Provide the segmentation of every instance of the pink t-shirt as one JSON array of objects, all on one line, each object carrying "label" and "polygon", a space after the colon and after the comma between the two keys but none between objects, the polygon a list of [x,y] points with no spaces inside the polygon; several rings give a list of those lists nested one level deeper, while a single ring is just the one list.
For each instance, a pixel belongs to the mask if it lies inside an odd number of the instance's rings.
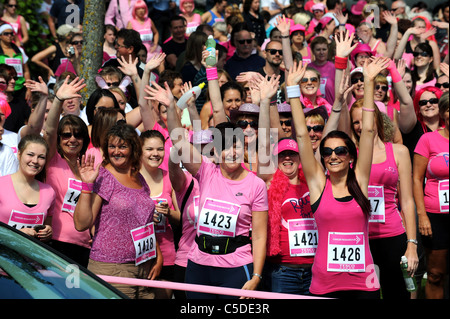
[{"label": "pink t-shirt", "polygon": [[354,290],[374,291],[378,290],[379,285],[372,285],[371,278],[375,278],[378,284],[375,269],[371,270],[373,266],[373,259],[370,251],[368,237],[368,222],[369,218],[362,210],[353,197],[349,202],[342,202],[335,199],[333,195],[331,181],[327,178],[326,185],[319,204],[314,214],[318,229],[319,238],[317,250],[312,270],[312,279],[310,289],[311,294],[327,294],[335,291]]},{"label": "pink t-shirt", "polygon": [[[169,221],[165,216],[161,216],[161,222],[153,225],[155,226],[156,238],[160,246],[161,251],[163,256],[163,265],[166,266],[174,265],[175,259],[175,254],[174,237],[172,228]],[[169,208],[173,209],[172,196],[172,186],[170,180],[168,171],[163,170],[163,190],[161,194],[153,194],[150,189],[150,195],[156,205],[158,200],[162,200],[168,202]]]},{"label": "pink t-shirt", "polygon": [[90,257],[93,260],[111,263],[123,263],[134,262],[136,257],[136,252],[130,231],[153,222],[154,203],[150,196],[150,191],[148,186],[141,174],[137,174],[142,186],[140,189],[129,188],[123,185],[115,178],[113,174],[103,167],[100,167],[99,174],[95,182],[93,191],[101,197],[103,201],[101,209],[95,221],[95,232]]},{"label": "pink t-shirt", "polygon": [[449,213],[448,206],[449,159],[449,140],[441,135],[438,131],[425,133],[419,140],[414,151],[414,152],[429,159],[426,172],[426,182],[424,192],[424,200],[426,211],[430,213]]},{"label": "pink t-shirt", "polygon": [[196,245],[195,241],[196,231],[196,223],[198,215],[199,188],[197,179],[193,178],[192,175],[186,172],[186,179],[184,187],[180,192],[176,192],[176,197],[178,205],[180,209],[187,191],[192,180],[194,183],[193,188],[188,197],[182,213],[182,235],[179,242],[176,254],[175,264],[183,267],[187,267],[187,256],[189,251],[193,245]]},{"label": "pink t-shirt", "polygon": [[[396,236],[404,233],[405,231],[400,213],[398,209],[396,196],[398,187],[399,175],[393,151],[393,145],[390,143],[385,143],[386,151],[386,159],[383,163],[372,164],[369,185],[369,199],[371,200],[372,212],[372,216],[369,223],[369,235],[370,239],[376,239]],[[384,206],[382,205],[384,201]]]},{"label": "pink t-shirt", "polygon": [[[200,222],[203,214],[206,215],[206,211],[201,212],[207,199],[219,201],[228,205],[239,205],[239,211],[235,223],[232,222],[231,229],[235,224],[235,236],[242,235],[249,236],[252,220],[252,211],[268,211],[267,190],[264,181],[255,175],[250,173],[243,179],[238,181],[228,179],[223,176],[219,166],[204,159],[195,177],[199,183],[200,196],[199,207],[199,224],[197,228],[197,234],[199,234]],[[253,258],[250,244],[245,245],[238,248],[232,253],[221,255],[212,255],[199,250],[198,245],[194,244],[188,255],[189,259],[198,264],[217,267],[239,267],[253,262]]]},{"label": "pink t-shirt", "polygon": [[309,65],[320,73],[320,88],[319,86],[320,91],[323,95],[323,99],[324,97],[331,106],[334,102],[335,90],[335,66],[333,62],[328,61],[323,65],[318,65],[314,62],[310,63]]},{"label": "pink t-shirt", "polygon": [[65,159],[57,152],[50,161],[47,168],[47,177],[46,182],[55,190],[56,194],[55,202],[51,209],[53,233],[52,238],[58,241],[75,244],[83,247],[90,248],[89,242],[91,238],[88,230],[79,233],[74,227],[73,214],[76,203],[81,192],[81,181],[76,178]]},{"label": "pink t-shirt", "polygon": [[30,228],[36,225],[43,225],[45,219],[50,212],[50,208],[55,198],[55,192],[51,186],[47,184],[38,181],[39,187],[39,202],[33,207],[26,206],[18,197],[15,191],[12,180],[11,175],[8,175],[0,177],[0,187],[2,191],[0,193],[0,221],[8,225],[17,229],[21,229],[26,227]]}]

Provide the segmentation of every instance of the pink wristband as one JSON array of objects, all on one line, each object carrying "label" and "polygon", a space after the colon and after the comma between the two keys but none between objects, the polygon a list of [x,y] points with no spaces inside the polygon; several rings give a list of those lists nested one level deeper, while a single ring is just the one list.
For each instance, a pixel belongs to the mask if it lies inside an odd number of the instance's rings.
[{"label": "pink wristband", "polygon": [[363,111],[371,112],[375,112],[375,109],[371,109],[363,107],[362,108]]},{"label": "pink wristband", "polygon": [[94,184],[92,183],[88,183],[82,182],[82,191],[93,191]]},{"label": "pink wristband", "polygon": [[215,67],[213,68],[207,68],[206,71],[206,76],[208,81],[215,80],[219,79],[218,78],[217,68]]}]

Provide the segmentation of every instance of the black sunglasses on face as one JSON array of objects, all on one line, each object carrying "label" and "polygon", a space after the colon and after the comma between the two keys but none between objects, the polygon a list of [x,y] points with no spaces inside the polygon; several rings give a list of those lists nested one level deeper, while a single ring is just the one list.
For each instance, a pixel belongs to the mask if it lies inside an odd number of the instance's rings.
[{"label": "black sunglasses on face", "polygon": [[426,106],[428,103],[433,104],[437,104],[439,103],[439,99],[437,98],[432,98],[428,100],[420,100],[418,104],[420,105],[418,106]]},{"label": "black sunglasses on face", "polygon": [[413,52],[413,56],[416,57],[420,56],[419,55],[423,57],[427,57],[430,55],[426,52],[422,51],[423,52]]},{"label": "black sunglasses on face", "polygon": [[380,89],[385,92],[389,91],[388,90],[388,86],[382,85],[376,85],[375,88],[375,90],[380,90]]},{"label": "black sunglasses on face", "polygon": [[238,40],[238,43],[241,44],[241,45],[245,43],[250,44],[253,42],[253,39],[241,39],[243,40]]},{"label": "black sunglasses on face", "polygon": [[3,32],[2,35],[5,36],[12,36],[15,34],[12,32]]},{"label": "black sunglasses on face", "polygon": [[312,81],[310,82],[314,84],[318,83],[318,79],[317,77],[313,77],[311,78],[303,78],[301,79],[301,83],[304,84],[308,83],[308,81]]},{"label": "black sunglasses on face", "polygon": [[250,127],[256,129],[258,127],[258,123],[256,121],[252,121],[240,120],[235,124],[242,129],[246,129],[250,124]]},{"label": "black sunglasses on face", "polygon": [[291,120],[283,120],[285,121],[280,120],[280,124],[282,127],[283,124],[287,126],[291,126]]},{"label": "black sunglasses on face", "polygon": [[283,51],[282,50],[272,49],[267,49],[265,50],[271,54],[271,55],[275,55],[277,52],[279,55],[283,55]]},{"label": "black sunglasses on face", "polygon": [[82,44],[85,42],[82,40],[78,41],[72,41],[71,44],[73,45],[77,45]]},{"label": "black sunglasses on face", "polygon": [[349,151],[347,147],[343,146],[339,146],[334,149],[332,149],[328,147],[324,147],[323,151],[322,152],[322,157],[330,157],[332,154],[334,152],[336,156],[345,156],[349,154]]},{"label": "black sunglasses on face", "polygon": [[448,89],[449,87],[449,82],[444,82],[446,83],[436,83],[435,86],[436,87],[440,89],[443,87],[443,88]]},{"label": "black sunglasses on face", "polygon": [[356,78],[351,78],[351,82],[352,86],[353,84],[357,84],[359,82],[364,82],[364,78],[362,77],[354,77]]},{"label": "black sunglasses on face", "polygon": [[323,132],[324,126],[325,125],[317,125],[313,126],[307,126],[307,129],[309,133],[312,129],[315,133],[319,132]]},{"label": "black sunglasses on face", "polygon": [[12,7],[17,8],[18,6],[19,5],[10,4],[6,5],[11,8],[14,8]]},{"label": "black sunglasses on face", "polygon": [[70,139],[72,136],[76,138],[74,139],[83,139],[83,134],[79,132],[71,133],[73,132],[65,132],[60,134],[60,137],[64,140]]}]

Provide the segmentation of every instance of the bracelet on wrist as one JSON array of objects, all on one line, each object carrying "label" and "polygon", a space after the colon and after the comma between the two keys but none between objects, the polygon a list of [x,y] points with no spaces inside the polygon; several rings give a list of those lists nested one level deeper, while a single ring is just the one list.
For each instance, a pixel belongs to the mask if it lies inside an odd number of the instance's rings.
[{"label": "bracelet on wrist", "polygon": [[332,112],[339,113],[340,113],[342,109],[337,109],[339,110],[332,108]]},{"label": "bracelet on wrist", "polygon": [[409,243],[410,242],[416,244],[414,245],[418,245],[418,241],[415,239],[409,239],[405,242]]},{"label": "bracelet on wrist", "polygon": [[217,80],[218,80],[218,77],[217,68],[215,67],[211,68],[206,68],[206,76],[208,81]]},{"label": "bracelet on wrist", "polygon": [[260,278],[262,281],[262,275],[255,273],[254,274],[253,272],[252,277],[256,276]]},{"label": "bracelet on wrist", "polygon": [[281,38],[288,38],[291,36],[287,35],[281,35]]},{"label": "bracelet on wrist", "polygon": [[84,194],[92,194],[93,192],[94,191],[81,190],[81,193]]},{"label": "bracelet on wrist", "polygon": [[335,59],[335,68],[338,69],[346,69],[348,64],[348,57],[340,57],[336,56]]},{"label": "bracelet on wrist", "polygon": [[88,183],[82,182],[82,186],[81,190],[83,191],[87,191],[92,192],[94,187],[94,184],[92,183]]},{"label": "bracelet on wrist", "polygon": [[375,112],[375,109],[371,108],[373,109],[362,107],[363,112],[364,111],[371,112]]},{"label": "bracelet on wrist", "polygon": [[61,102],[65,101],[63,100],[65,99],[60,99],[55,93],[55,98]]}]

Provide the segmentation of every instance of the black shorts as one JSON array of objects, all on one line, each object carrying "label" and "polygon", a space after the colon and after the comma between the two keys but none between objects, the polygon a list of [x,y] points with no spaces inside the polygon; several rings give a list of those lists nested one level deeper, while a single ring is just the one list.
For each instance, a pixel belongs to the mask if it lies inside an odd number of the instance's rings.
[{"label": "black shorts", "polygon": [[422,241],[425,248],[434,250],[449,249],[450,243],[450,214],[432,213],[426,213],[430,221],[432,233],[432,236],[421,236]]}]

